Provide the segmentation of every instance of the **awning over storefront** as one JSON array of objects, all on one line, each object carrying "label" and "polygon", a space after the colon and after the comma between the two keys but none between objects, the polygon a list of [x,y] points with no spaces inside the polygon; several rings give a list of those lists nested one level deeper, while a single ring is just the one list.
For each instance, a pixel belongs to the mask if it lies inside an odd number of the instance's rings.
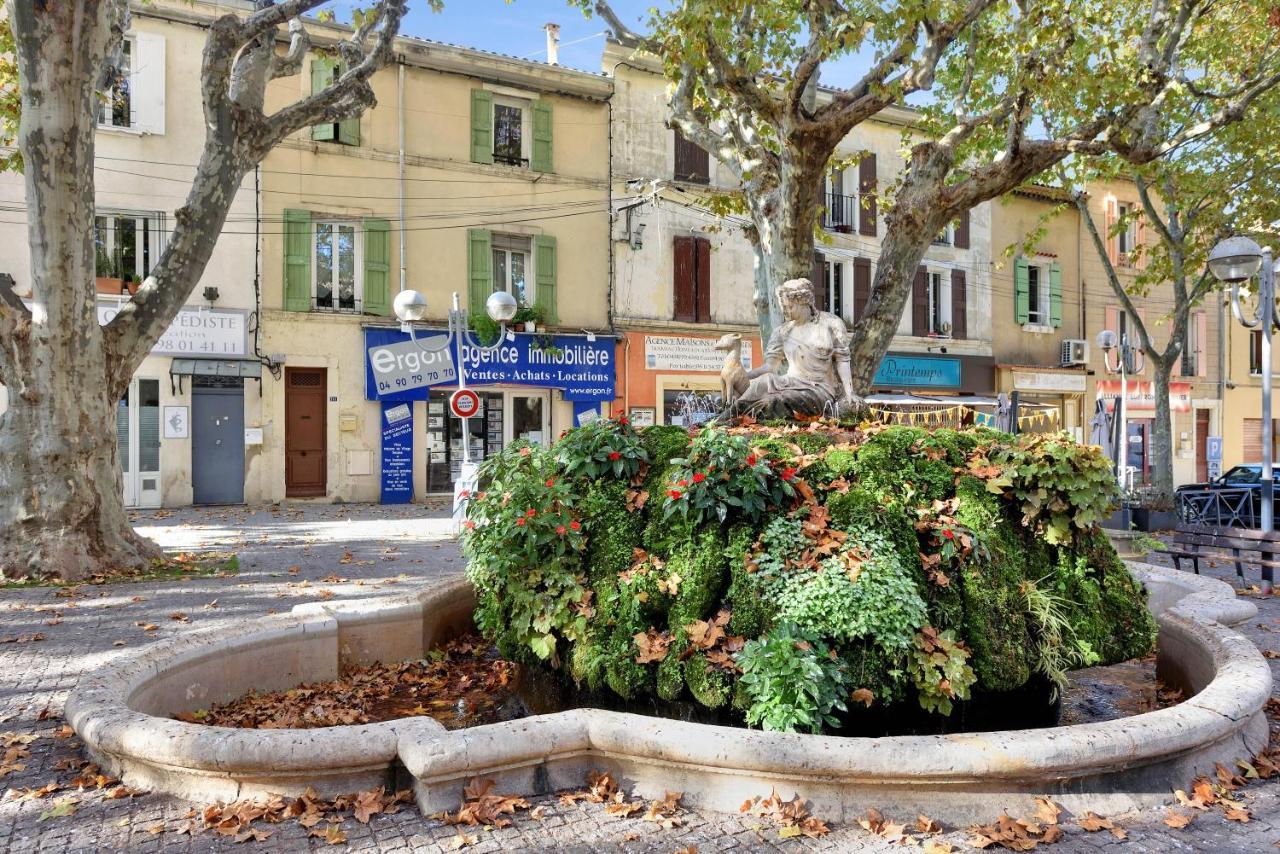
[{"label": "awning over storefront", "polygon": [[178,382],[175,394],[182,391],[181,378],[185,376],[199,376],[256,379],[261,383],[262,365],[259,360],[241,359],[218,360],[210,359],[174,358],[170,365],[171,388],[176,377]]}]

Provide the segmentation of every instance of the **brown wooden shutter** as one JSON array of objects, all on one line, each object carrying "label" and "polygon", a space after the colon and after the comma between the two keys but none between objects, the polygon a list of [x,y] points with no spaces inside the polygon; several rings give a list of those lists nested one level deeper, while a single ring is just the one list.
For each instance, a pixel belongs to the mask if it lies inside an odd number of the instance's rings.
[{"label": "brown wooden shutter", "polygon": [[696,262],[695,266],[696,280],[694,286],[695,307],[694,316],[695,322],[711,322],[710,292],[711,288],[710,261],[711,257],[711,244],[708,238],[699,237],[694,239]]},{"label": "brown wooden shutter", "polygon": [[1242,422],[1242,446],[1243,462],[1253,462],[1261,459],[1262,442],[1261,437],[1261,418],[1244,418]]},{"label": "brown wooden shutter", "polygon": [[952,324],[952,337],[956,339],[965,339],[967,335],[967,310],[966,277],[965,271],[953,268],[951,276]]},{"label": "brown wooden shutter", "polygon": [[709,160],[708,153],[696,144],[684,138],[678,129],[673,129],[675,162],[674,176],[676,180],[705,184],[709,182]]},{"label": "brown wooden shutter", "polygon": [[876,163],[876,155],[872,153],[865,154],[859,164],[859,234],[867,236],[877,236],[877,215],[876,192],[877,186]]},{"label": "brown wooden shutter", "polygon": [[871,266],[870,259],[865,257],[854,258],[853,303],[853,318],[856,322],[862,318],[869,300],[871,287]]},{"label": "brown wooden shutter", "polygon": [[824,255],[820,252],[815,250],[814,255],[813,268],[811,274],[811,284],[814,295],[815,306],[820,311],[829,311],[828,290],[825,272]]},{"label": "brown wooden shutter", "polygon": [[970,246],[970,211],[967,209],[960,214],[955,228],[953,245],[955,248],[968,249]]},{"label": "brown wooden shutter", "polygon": [[928,334],[928,275],[925,267],[920,266],[914,280],[912,298],[912,334],[916,336],[924,336]]},{"label": "brown wooden shutter", "polygon": [[687,236],[675,236],[674,241],[674,320],[694,323],[696,317],[695,274],[695,239]]}]

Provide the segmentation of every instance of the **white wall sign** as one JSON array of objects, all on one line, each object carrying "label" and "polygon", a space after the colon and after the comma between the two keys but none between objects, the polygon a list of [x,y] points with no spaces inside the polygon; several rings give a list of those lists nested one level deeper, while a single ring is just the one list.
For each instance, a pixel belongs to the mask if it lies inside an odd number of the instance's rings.
[{"label": "white wall sign", "polygon": [[[660,336],[646,335],[645,340],[645,365],[647,369],[656,370],[720,372],[725,361],[725,352],[712,349],[718,339],[677,336]],[[752,351],[750,342],[745,339],[742,343],[742,361],[744,368],[750,370],[752,366]]]},{"label": "white wall sign", "polygon": [[[248,351],[248,337],[247,310],[184,307],[151,350],[152,355],[169,356],[244,357]],[[125,302],[103,301],[97,304],[99,325],[107,325],[116,315]]]},{"label": "white wall sign", "polygon": [[629,419],[632,426],[637,428],[653,426],[655,424],[656,410],[652,407],[632,407],[629,411]]},{"label": "white wall sign", "polygon": [[189,412],[187,406],[177,405],[165,405],[163,409],[163,439],[186,439],[189,435]]},{"label": "white wall sign", "polygon": [[1086,376],[1082,373],[1027,372],[1019,371],[1013,371],[1013,387],[1018,390],[1082,393],[1086,390]]},{"label": "white wall sign", "polygon": [[247,427],[244,431],[244,441],[246,446],[259,446],[263,444],[264,432],[262,427]]}]

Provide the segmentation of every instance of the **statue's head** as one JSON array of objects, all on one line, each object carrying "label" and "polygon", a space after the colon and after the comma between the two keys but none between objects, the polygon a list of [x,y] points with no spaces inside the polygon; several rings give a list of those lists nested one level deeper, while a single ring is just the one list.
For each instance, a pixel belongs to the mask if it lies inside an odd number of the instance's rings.
[{"label": "statue's head", "polygon": [[790,320],[802,320],[814,315],[816,311],[812,282],[806,278],[787,280],[775,291],[780,306],[785,317]]}]

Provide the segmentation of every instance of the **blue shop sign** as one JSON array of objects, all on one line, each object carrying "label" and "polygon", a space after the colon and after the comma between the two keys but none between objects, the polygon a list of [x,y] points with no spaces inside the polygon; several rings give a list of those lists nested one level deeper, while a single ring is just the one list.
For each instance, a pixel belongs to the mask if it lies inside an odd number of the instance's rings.
[{"label": "blue shop sign", "polygon": [[[546,336],[516,333],[513,340],[506,340],[493,352],[463,345],[467,385],[474,386],[508,384],[560,389],[568,401],[612,401],[615,396],[616,364],[614,338],[600,337],[593,340],[577,335],[551,335],[551,346],[545,346]],[[395,401],[426,400],[432,387],[455,385],[457,381],[453,358],[456,353],[453,347],[434,354],[423,351],[404,333],[396,329],[365,328],[366,367],[366,400]],[[438,347],[445,337],[444,332],[426,332],[417,337]]]},{"label": "blue shop sign", "polygon": [[919,357],[911,356],[885,355],[873,378],[873,385],[880,387],[913,387],[958,388],[961,384],[961,362],[959,358]]},{"label": "blue shop sign", "polygon": [[413,461],[413,413],[411,404],[382,401],[381,504],[410,503],[413,498],[412,465]]}]

